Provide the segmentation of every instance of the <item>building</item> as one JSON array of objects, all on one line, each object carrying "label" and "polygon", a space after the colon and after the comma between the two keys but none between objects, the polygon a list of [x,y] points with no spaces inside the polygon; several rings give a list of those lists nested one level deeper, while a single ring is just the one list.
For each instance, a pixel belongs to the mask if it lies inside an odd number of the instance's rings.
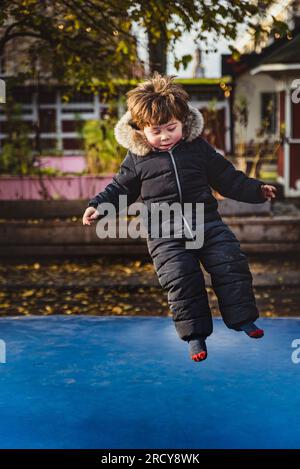
[{"label": "building", "polygon": [[[277,181],[283,185],[285,196],[292,197],[300,196],[300,81],[299,77],[300,67],[300,11],[299,2],[285,2],[292,7],[290,18],[278,16],[287,21],[292,31],[283,37],[277,36],[262,47],[255,49],[251,41],[241,43],[243,53],[238,61],[234,61],[230,55],[222,55],[222,73],[232,76],[234,92],[233,103],[234,108],[238,107],[242,101],[247,104],[247,125],[237,119],[234,120],[234,144],[237,148],[243,139],[247,145],[257,139],[257,133],[265,124],[265,132],[270,141],[278,141],[277,164]],[[283,10],[277,14],[286,15],[289,10],[282,5]]]},{"label": "building", "polygon": [[[43,62],[43,58],[38,57],[33,77],[20,84],[7,88],[7,103],[11,98],[20,106],[20,116],[28,125],[29,136],[32,142],[32,147],[38,155],[46,155],[81,156],[84,152],[84,148],[80,130],[85,121],[93,119],[101,119],[107,114],[109,106],[103,96],[104,89],[99,88],[98,94],[91,94],[80,92],[74,92],[68,100],[64,100],[64,95],[69,91],[66,83],[63,87],[52,76],[48,64]],[[202,70],[200,52],[199,48],[196,52],[198,59],[198,67],[201,71],[200,75],[190,79],[178,79],[188,92],[191,98],[191,104],[201,110],[205,116],[206,124],[204,132],[205,137],[222,153],[232,153],[233,149],[231,93],[231,77],[227,76],[219,78],[205,78]],[[4,53],[0,58],[0,78],[8,83],[10,79],[17,76],[28,69],[29,63],[27,56],[27,47],[32,44],[33,38],[14,38],[6,44]],[[132,73],[132,80],[115,79],[118,83],[115,99],[117,104],[115,113],[120,116],[125,110],[120,97],[146,75],[142,64],[137,62]],[[2,105],[0,109],[0,150],[9,139],[6,105]]]}]

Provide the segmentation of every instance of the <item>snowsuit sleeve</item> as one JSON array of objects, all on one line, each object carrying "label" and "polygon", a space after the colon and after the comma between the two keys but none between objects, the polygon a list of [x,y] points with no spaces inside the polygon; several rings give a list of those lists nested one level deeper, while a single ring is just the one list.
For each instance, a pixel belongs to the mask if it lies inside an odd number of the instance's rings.
[{"label": "snowsuit sleeve", "polygon": [[208,142],[205,142],[206,165],[208,181],[209,185],[223,196],[235,200],[248,203],[264,203],[266,200],[261,190],[261,186],[265,184],[263,181],[253,178],[248,177],[245,173],[235,168],[232,163],[215,150]]},{"label": "snowsuit sleeve", "polygon": [[116,209],[118,214],[119,208],[119,195],[127,195],[127,206],[131,205],[139,197],[141,190],[141,186],[140,179],[136,171],[134,162],[130,151],[128,151],[120,166],[118,173],[113,177],[113,181],[105,187],[105,189],[97,194],[89,201],[88,205],[97,208],[98,204],[106,202],[112,203]]}]

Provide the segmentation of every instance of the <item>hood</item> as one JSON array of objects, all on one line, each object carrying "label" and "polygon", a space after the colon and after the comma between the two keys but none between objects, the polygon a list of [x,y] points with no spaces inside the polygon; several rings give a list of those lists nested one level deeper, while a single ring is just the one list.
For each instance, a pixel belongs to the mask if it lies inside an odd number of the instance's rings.
[{"label": "hood", "polygon": [[[129,150],[133,153],[142,156],[144,156],[153,150],[152,146],[148,142],[145,136],[140,133],[132,120],[130,111],[128,110],[119,120],[114,129],[115,138],[119,144]],[[183,135],[189,143],[201,134],[204,126],[204,120],[202,115],[198,109],[190,105],[189,106],[189,113],[183,126]]]}]

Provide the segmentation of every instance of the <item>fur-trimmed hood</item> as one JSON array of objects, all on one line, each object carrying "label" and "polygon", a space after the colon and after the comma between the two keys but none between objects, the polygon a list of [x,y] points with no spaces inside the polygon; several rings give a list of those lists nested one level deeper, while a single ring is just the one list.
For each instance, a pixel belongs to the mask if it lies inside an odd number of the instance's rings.
[{"label": "fur-trimmed hood", "polygon": [[[140,156],[144,156],[153,151],[153,147],[150,145],[145,136],[140,133],[132,120],[130,111],[128,110],[119,120],[114,129],[115,136],[118,143],[127,149]],[[189,104],[189,113],[185,122],[184,121],[183,130],[184,136],[189,143],[201,134],[204,126],[204,120],[202,115],[199,110]]]}]

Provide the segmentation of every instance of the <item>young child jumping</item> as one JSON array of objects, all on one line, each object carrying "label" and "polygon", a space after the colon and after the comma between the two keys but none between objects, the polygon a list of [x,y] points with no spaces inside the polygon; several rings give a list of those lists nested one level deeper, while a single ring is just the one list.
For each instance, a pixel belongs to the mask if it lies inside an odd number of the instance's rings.
[{"label": "young child jumping", "polygon": [[[252,277],[246,255],[241,251],[239,241],[222,219],[218,211],[218,203],[212,192],[211,187],[225,197],[248,203],[262,203],[275,197],[276,188],[250,177],[238,170],[201,136],[204,124],[202,114],[188,103],[189,97],[181,85],[174,83],[175,75],[163,76],[155,72],[152,77],[126,93],[128,109],[115,126],[115,136],[118,142],[128,150],[118,172],[104,190],[90,200],[83,216],[83,225],[89,225],[99,217],[98,204],[111,202],[118,211],[120,195],[127,195],[127,206],[136,201],[140,197],[148,209],[159,202],[187,204],[204,204],[204,243],[199,249],[187,249],[185,238],[147,236],[147,246],[161,287],[167,292],[168,302],[179,338],[189,343],[190,358],[197,362],[207,359],[207,349],[205,340],[214,330],[201,264],[211,276],[212,286],[218,299],[219,309],[226,327],[238,331],[244,331],[250,338],[261,338],[265,332],[253,323],[259,316],[252,287]],[[193,210],[192,229],[196,229]]]}]

